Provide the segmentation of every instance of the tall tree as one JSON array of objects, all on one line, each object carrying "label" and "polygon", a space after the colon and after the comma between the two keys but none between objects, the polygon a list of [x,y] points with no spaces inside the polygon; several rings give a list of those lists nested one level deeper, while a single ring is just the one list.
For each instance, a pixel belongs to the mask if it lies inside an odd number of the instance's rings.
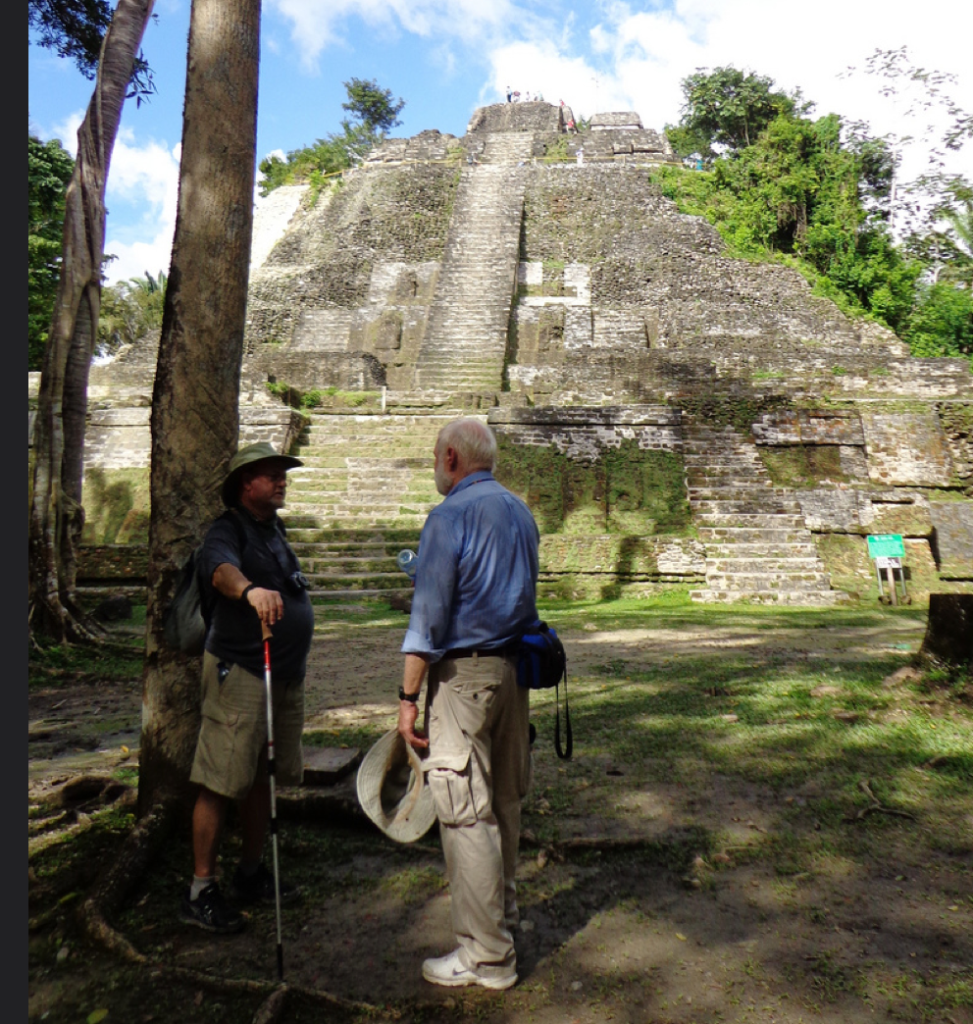
[{"label": "tall tree", "polygon": [[106,214],[104,200],[111,155],[141,39],[152,10],[153,0],[120,0],[102,44],[93,96],[78,134],[78,156],[66,195],[61,267],[54,314],[43,363],[34,436],[34,461],[29,529],[29,620],[32,628],[60,641],[90,638],[75,601],[76,551],[85,519],[81,499],[88,373],[97,335]]},{"label": "tall tree", "polygon": [[38,41],[41,46],[55,50],[59,56],[72,60],[80,72],[88,79],[93,79],[96,74],[103,37],[112,19],[112,9],[109,0],[28,0],[28,25],[38,33]]},{"label": "tall tree", "polygon": [[721,148],[734,153],[754,143],[761,132],[781,113],[806,112],[810,105],[802,103],[799,95],[791,96],[773,89],[775,83],[771,78],[725,66],[714,70],[700,69],[682,81],[684,101],[679,125],[673,128],[667,126],[667,133],[680,155],[698,154],[708,161],[713,160]]},{"label": "tall tree", "polygon": [[289,152],[285,161],[275,155],[264,159],[258,166],[262,176],[260,193],[265,196],[282,185],[309,182],[315,190],[323,185],[325,177],[347,169],[363,160],[369,151],[383,140],[391,130],[402,123],[397,117],[406,104],[401,98],[395,101],[391,90],[380,87],[376,80],[364,80],[353,77],[344,84],[348,100],[341,106],[353,116],[341,119],[341,132],[330,133],[310,146]]},{"label": "tall tree", "polygon": [[405,101],[400,98],[393,101],[391,89],[381,89],[376,80],[364,80],[353,77],[344,84],[349,101],[342,103],[342,109],[348,111],[370,132],[385,134],[402,124],[397,116],[405,106]]},{"label": "tall tree", "polygon": [[41,368],[54,308],[61,254],[66,190],[73,172],[74,160],[57,139],[46,142],[28,134],[28,368],[35,371]]},{"label": "tall tree", "polygon": [[[71,60],[84,77],[92,81],[96,76],[103,38],[112,20],[112,7],[109,0],[28,0],[28,27],[36,32],[36,41],[41,46],[53,50],[61,57]],[[130,81],[130,98],[135,97],[139,106],[144,98],[155,91],[152,72],[140,50],[133,63]]]},{"label": "tall tree", "polygon": [[199,718],[199,662],[165,647],[162,619],[181,565],[219,510],[219,490],[229,458],[237,446],[239,381],[242,358],[252,225],[260,22],[260,0],[192,0],[176,230],[166,291],[151,420],[151,506],[147,621],[140,762],[139,803],[142,811],[186,787]]}]

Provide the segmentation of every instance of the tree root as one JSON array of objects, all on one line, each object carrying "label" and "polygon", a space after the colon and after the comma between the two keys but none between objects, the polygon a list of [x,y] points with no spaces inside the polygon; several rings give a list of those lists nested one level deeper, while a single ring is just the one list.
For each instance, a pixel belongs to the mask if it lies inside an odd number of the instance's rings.
[{"label": "tree root", "polygon": [[871,789],[869,780],[863,780],[859,783],[859,787],[873,803],[868,806],[859,810],[856,814],[847,816],[843,820],[847,823],[858,821],[863,819],[869,814],[874,812],[883,813],[916,821],[916,816],[909,812],[884,805],[877,799]]},{"label": "tree root", "polygon": [[129,833],[118,856],[97,880],[77,912],[80,924],[87,937],[129,963],[150,969],[153,973],[218,992],[266,994],[252,1024],[274,1024],[279,1020],[288,992],[294,992],[313,1002],[361,1015],[389,1016],[370,1004],[347,1000],[318,989],[245,979],[218,977],[194,970],[161,964],[140,953],[124,935],[108,923],[107,917],[117,912],[138,878],[142,877],[160,848],[169,836],[177,816],[177,802],[173,800],[155,806]]}]

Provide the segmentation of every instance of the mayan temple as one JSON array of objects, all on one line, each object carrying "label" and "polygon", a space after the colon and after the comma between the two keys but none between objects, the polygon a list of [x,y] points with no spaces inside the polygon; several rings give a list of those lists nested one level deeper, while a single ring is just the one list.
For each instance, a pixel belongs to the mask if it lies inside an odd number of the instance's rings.
[{"label": "mayan temple", "polygon": [[[584,134],[568,130],[569,109],[535,101],[477,109],[462,139],[435,131],[386,142],[335,187],[313,198],[306,186],[279,189],[258,207],[241,387],[241,443],[266,439],[301,456],[306,467],[292,472],[285,519],[318,596],[353,597],[402,590],[407,581],[394,564],[397,551],[416,544],[425,513],[436,503],[431,454],[437,429],[461,411],[492,425],[501,443],[500,479],[528,500],[542,530],[542,586],[549,594],[602,596],[651,594],[667,587],[687,587],[697,602],[745,600],[822,606],[879,593],[866,535],[901,534],[908,594],[973,589],[973,378],[964,359],[915,359],[891,332],[847,317],[788,267],[728,258],[719,235],[704,219],[682,215],[652,179],[653,168],[675,160],[665,135],[644,127],[636,113],[598,115]],[[149,342],[91,369],[85,501],[91,504],[85,571],[88,585],[116,589],[143,583],[150,403],[156,352]],[[124,482],[130,504],[97,511]]]}]

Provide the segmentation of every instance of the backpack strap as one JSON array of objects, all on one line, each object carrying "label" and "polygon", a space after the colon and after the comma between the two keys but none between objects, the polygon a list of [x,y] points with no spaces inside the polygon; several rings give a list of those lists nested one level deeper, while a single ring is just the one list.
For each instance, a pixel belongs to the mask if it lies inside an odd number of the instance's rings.
[{"label": "backpack strap", "polygon": [[241,555],[247,544],[247,533],[238,509],[232,508],[224,511],[219,518],[227,519],[233,523],[237,536],[238,542],[240,547]]},{"label": "backpack strap", "polygon": [[[573,748],[573,736],[570,718],[567,687],[567,679],[566,658],[562,678],[564,686],[565,730],[565,745],[562,749],[560,722],[560,684],[555,685],[556,718],[555,727],[555,749],[559,759],[566,760],[572,758]],[[552,637],[547,624],[542,619],[538,624],[537,629],[544,637],[550,647],[554,647],[556,643],[563,649],[563,645]]]},{"label": "backpack strap", "polygon": [[556,711],[555,736],[555,749],[559,759],[566,760],[571,758],[573,750],[573,738],[568,701],[567,684],[567,672],[565,667],[563,678],[564,686],[565,730],[565,746],[562,750],[560,730],[560,704],[559,685],[555,687]]}]

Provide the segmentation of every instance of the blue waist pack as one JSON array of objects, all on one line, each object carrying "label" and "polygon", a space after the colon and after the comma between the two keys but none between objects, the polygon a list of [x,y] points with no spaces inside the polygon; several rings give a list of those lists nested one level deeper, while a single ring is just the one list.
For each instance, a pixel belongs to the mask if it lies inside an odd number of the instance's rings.
[{"label": "blue waist pack", "polygon": [[[555,630],[541,620],[534,627],[520,637],[517,671],[518,685],[531,689],[555,688],[556,719],[555,732],[555,746],[558,757],[564,759],[572,757],[573,741],[569,712],[567,689],[566,654],[562,643]],[[560,699],[559,684],[564,681],[565,727],[566,747],[562,749],[560,733]]]}]

